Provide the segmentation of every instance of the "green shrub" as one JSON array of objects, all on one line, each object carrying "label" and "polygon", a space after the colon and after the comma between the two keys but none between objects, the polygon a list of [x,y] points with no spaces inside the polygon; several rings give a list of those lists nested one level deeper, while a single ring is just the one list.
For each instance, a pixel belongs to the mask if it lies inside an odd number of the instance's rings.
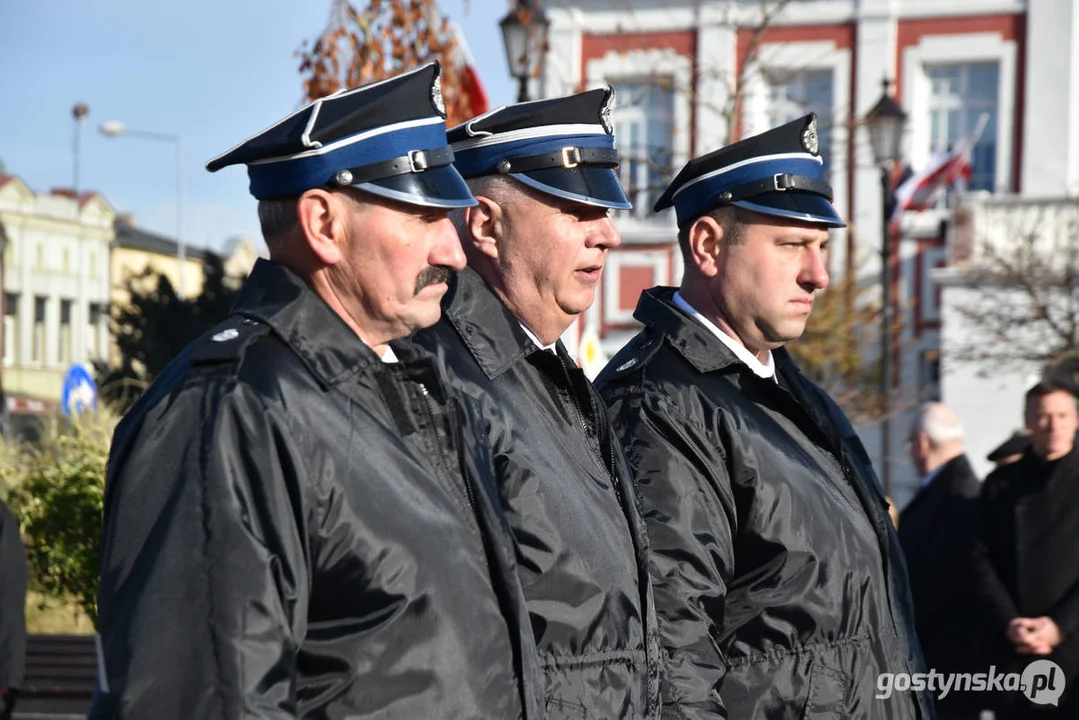
[{"label": "green shrub", "polygon": [[74,603],[96,624],[96,599],[99,574],[101,522],[108,449],[117,418],[104,411],[81,414],[71,422],[64,418],[51,419],[39,447],[5,442],[0,449],[0,483],[10,488],[8,503],[20,524],[27,550],[31,590],[64,603]]}]

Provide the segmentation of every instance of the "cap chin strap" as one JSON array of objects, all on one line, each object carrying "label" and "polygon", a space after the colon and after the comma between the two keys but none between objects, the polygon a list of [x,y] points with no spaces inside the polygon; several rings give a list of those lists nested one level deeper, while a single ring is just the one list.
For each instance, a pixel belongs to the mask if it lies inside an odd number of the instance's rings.
[{"label": "cap chin strap", "polygon": [[381,162],[350,168],[338,170],[330,181],[329,185],[342,187],[405,174],[416,173],[449,165],[453,162],[454,154],[450,146],[431,150],[414,150],[405,155]]},{"label": "cap chin strap", "polygon": [[813,177],[781,173],[767,178],[742,184],[724,191],[718,195],[717,201],[723,204],[728,204],[766,193],[795,191],[812,193],[825,197],[831,202],[833,198],[833,192],[831,187],[828,183]]},{"label": "cap chin strap", "polygon": [[501,159],[496,166],[496,171],[503,174],[514,173],[523,173],[531,171],[559,167],[566,169],[572,169],[582,165],[599,166],[615,169],[619,165],[618,150],[611,148],[595,148],[565,147],[558,151],[527,156]]}]

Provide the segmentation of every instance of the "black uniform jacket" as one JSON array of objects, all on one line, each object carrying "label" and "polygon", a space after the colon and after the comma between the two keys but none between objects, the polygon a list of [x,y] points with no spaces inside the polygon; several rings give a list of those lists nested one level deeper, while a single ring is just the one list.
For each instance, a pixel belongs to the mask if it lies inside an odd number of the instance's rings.
[{"label": "black uniform jacket", "polygon": [[189,347],[168,367],[123,420],[114,437],[106,488],[100,611],[107,689],[97,700],[91,717],[167,720],[414,718],[541,718],[541,679],[516,571],[510,532],[495,504],[491,459],[472,435],[464,406],[448,392],[434,359],[427,355],[385,365],[303,282],[279,264],[258,261],[228,321]]},{"label": "black uniform jacket", "polygon": [[979,578],[978,592],[990,642],[990,660],[1017,672],[1039,657],[1014,653],[1005,636],[1006,624],[1016,617],[1051,617],[1060,629],[1064,641],[1047,658],[1060,666],[1068,680],[1060,699],[1060,710],[1067,709],[1066,717],[1079,717],[1079,566],[1076,559],[1079,537],[1079,453],[1076,449],[1054,462],[1046,462],[1029,449],[1019,461],[996,469],[986,479],[982,488],[975,557]]},{"label": "black uniform jacket", "polygon": [[[980,654],[982,632],[977,616],[976,576],[970,559],[974,541],[980,483],[967,457],[959,455],[941,466],[929,484],[922,487],[901,513],[898,530],[907,565],[917,631],[927,666],[942,673],[965,673],[986,672],[988,668]],[[938,702],[939,707],[959,710],[985,707],[985,698],[979,693],[951,692]]]},{"label": "black uniform jacket", "polygon": [[7,506],[0,501],[0,688],[20,688],[24,678],[27,633],[25,619],[25,610],[28,576],[26,553],[17,521]]},{"label": "black uniform jacket", "polygon": [[715,335],[672,304],[674,288],[657,288],[643,293],[635,315],[647,327],[613,358],[597,380],[638,482],[650,538],[654,592],[673,686],[664,698],[671,718],[914,718],[931,716],[930,699],[922,693],[897,692],[878,700],[878,674],[920,672],[923,668],[913,624],[905,568],[883,495],[862,446],[837,405],[801,375],[784,349],[773,352],[783,387],[753,374]]},{"label": "black uniform jacket", "polygon": [[490,442],[495,449],[500,494],[518,545],[518,567],[546,677],[547,710],[549,718],[644,718],[659,715],[659,645],[648,572],[646,533],[621,449],[612,438],[606,410],[589,381],[558,342],[557,354],[535,347],[517,320],[472,269],[459,272],[443,303],[443,321],[416,335],[417,340],[443,357],[452,381],[467,395],[490,398],[501,413]]}]

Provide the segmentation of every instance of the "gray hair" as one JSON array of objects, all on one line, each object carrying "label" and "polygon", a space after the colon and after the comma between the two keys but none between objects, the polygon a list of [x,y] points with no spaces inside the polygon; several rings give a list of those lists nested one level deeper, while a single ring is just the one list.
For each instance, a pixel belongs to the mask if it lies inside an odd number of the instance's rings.
[{"label": "gray hair", "polygon": [[[514,179],[500,175],[478,176],[465,181],[474,196],[481,195],[489,198],[502,207],[509,205],[522,192],[522,188]],[[450,211],[450,218],[459,236],[463,240],[469,238],[469,231],[466,224],[466,207]]]},{"label": "gray hair", "polygon": [[923,404],[919,407],[913,423],[914,432],[924,433],[934,447],[954,441],[961,441],[964,437],[964,430],[954,411],[946,405],[938,402],[930,402]]}]

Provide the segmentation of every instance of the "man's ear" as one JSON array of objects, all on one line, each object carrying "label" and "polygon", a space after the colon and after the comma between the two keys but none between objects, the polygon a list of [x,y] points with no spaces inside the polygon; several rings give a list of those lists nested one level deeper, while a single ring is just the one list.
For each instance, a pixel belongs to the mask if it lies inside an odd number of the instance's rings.
[{"label": "man's ear", "polygon": [[480,195],[476,195],[477,205],[465,209],[465,225],[469,231],[469,238],[461,238],[482,254],[497,261],[499,253],[499,241],[503,234],[503,212],[501,206],[491,198]]},{"label": "man's ear", "polygon": [[323,265],[333,265],[341,261],[346,233],[345,215],[351,200],[340,193],[334,193],[321,189],[311,189],[303,193],[297,201],[297,215],[300,228],[311,250]]},{"label": "man's ear", "polygon": [[724,233],[723,227],[711,215],[704,215],[693,222],[688,234],[688,246],[690,257],[700,273],[706,277],[714,277],[718,272],[718,256]]}]

